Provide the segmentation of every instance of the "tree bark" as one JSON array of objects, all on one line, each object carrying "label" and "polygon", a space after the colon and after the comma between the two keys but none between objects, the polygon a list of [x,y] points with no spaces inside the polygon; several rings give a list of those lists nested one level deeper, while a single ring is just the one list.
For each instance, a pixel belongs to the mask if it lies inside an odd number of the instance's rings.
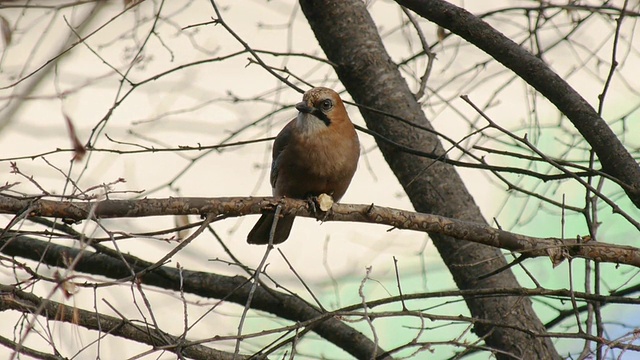
[{"label": "tree bark", "polygon": [[[168,198],[151,198],[128,200],[74,201],[64,202],[40,199],[16,199],[0,195],[0,214],[21,214],[28,213],[29,217],[61,218],[67,221],[81,221],[90,217],[101,218],[113,218],[182,215],[208,215],[231,217],[272,212],[277,206],[281,206],[281,214],[299,217],[310,217],[325,222],[330,221],[363,222],[384,225],[397,229],[403,229],[442,235],[519,253],[528,259],[538,257],[548,257],[554,266],[567,259],[582,258],[599,262],[634,266],[640,268],[640,248],[636,247],[593,241],[587,238],[559,238],[549,237],[543,238],[518,234],[494,228],[482,222],[473,222],[431,214],[427,214],[367,204],[333,204],[330,211],[325,213],[312,209],[305,200],[288,198],[266,197],[200,198],[196,197]],[[0,253],[5,251],[0,247]]]},{"label": "tree bark", "polygon": [[[252,287],[251,279],[241,276],[227,276],[198,271],[192,271],[184,269],[180,272],[175,267],[162,266],[149,270],[153,264],[131,255],[118,252],[97,244],[91,246],[97,251],[91,252],[39,240],[37,238],[9,233],[0,236],[0,248],[3,254],[34,260],[52,266],[66,268],[68,259],[76,259],[75,271],[108,277],[112,279],[129,280],[131,273],[130,267],[136,274],[136,280],[144,284],[174,291],[182,291],[204,297],[219,299],[242,306],[246,304]],[[252,298],[251,308],[271,313],[281,318],[304,324],[303,328],[313,331],[328,341],[358,359],[369,360],[375,356],[380,360],[392,359],[386,352],[362,333],[330,314],[322,311],[296,296],[272,289],[265,286],[257,286]],[[127,260],[128,266],[124,265],[123,260]],[[125,336],[136,341],[141,340]]]},{"label": "tree bark", "polygon": [[537,90],[558,108],[572,123],[597,154],[604,171],[627,185],[623,189],[636,207],[640,208],[640,167],[638,163],[624,146],[618,137],[590,104],[561,77],[552,70],[544,61],[530,53],[477,17],[465,10],[442,0],[395,0],[400,4],[407,7],[423,17],[447,29],[481,49],[515,73]]},{"label": "tree bark", "polygon": [[[373,21],[362,0],[300,0],[301,7],[319,43],[330,61],[335,62],[335,70],[344,86],[358,104],[398,116],[422,127],[432,128],[403,78],[386,51]],[[485,222],[478,208],[455,169],[451,165],[406,153],[382,141],[377,142],[383,155],[405,190],[417,211],[436,214],[481,223]],[[455,239],[432,233],[432,239],[460,289],[483,289],[519,286],[512,272],[507,270],[485,279],[478,281],[478,275],[488,273],[505,265],[506,261],[499,250],[489,247]],[[470,297],[464,298],[473,317],[508,326],[523,327],[538,333],[544,333],[544,327],[534,312],[529,298],[511,296],[507,297]],[[474,330],[478,336],[484,338],[487,345],[498,350],[496,355],[500,360],[515,357],[529,359],[551,359],[559,357],[549,338],[537,337],[505,327],[476,324]],[[397,143],[440,155],[444,154],[443,147],[433,133],[422,131],[376,112],[360,108],[366,123],[370,129]]]}]

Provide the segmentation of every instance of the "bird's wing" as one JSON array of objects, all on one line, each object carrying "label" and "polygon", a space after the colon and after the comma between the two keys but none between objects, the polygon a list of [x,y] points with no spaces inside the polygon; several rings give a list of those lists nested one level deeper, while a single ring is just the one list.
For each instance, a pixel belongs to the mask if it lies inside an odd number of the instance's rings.
[{"label": "bird's wing", "polygon": [[274,141],[272,153],[272,164],[271,169],[270,180],[271,186],[275,189],[279,171],[279,169],[282,159],[282,154],[285,149],[290,141],[292,131],[295,124],[295,119],[294,119],[286,125],[277,136]]}]

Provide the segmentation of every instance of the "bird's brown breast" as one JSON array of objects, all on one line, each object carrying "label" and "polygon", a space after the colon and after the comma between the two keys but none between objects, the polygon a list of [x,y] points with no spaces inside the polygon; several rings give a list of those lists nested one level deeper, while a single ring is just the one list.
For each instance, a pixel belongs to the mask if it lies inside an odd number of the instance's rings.
[{"label": "bird's brown breast", "polygon": [[331,194],[336,201],[343,196],[355,172],[359,155],[359,143],[351,122],[342,124],[333,124],[325,130],[312,135],[299,135],[284,148],[280,154],[278,176],[274,189],[274,195],[301,198],[309,196],[316,196],[322,193]]}]

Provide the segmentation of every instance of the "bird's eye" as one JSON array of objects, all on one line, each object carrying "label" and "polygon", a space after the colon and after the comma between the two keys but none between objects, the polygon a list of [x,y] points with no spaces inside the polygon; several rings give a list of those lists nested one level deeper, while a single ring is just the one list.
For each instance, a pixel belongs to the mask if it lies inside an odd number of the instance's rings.
[{"label": "bird's eye", "polygon": [[333,107],[333,103],[332,100],[328,99],[322,100],[321,107],[323,111],[327,111],[331,109]]}]

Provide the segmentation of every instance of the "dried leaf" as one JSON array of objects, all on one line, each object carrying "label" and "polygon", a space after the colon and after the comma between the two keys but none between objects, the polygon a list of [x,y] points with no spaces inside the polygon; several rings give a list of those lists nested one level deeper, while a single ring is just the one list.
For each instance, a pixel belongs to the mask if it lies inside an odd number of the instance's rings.
[{"label": "dried leaf", "polygon": [[546,251],[552,263],[553,268],[555,268],[559,265],[566,259],[571,257],[564,246],[563,247],[561,243],[556,246],[547,248]]},{"label": "dried leaf", "polygon": [[442,42],[445,38],[447,34],[445,28],[438,26],[437,29],[437,37],[440,42]]},{"label": "dried leaf", "polygon": [[12,31],[9,22],[4,17],[0,16],[0,33],[2,36],[3,42],[5,49],[11,43],[12,37]]},{"label": "dried leaf", "polygon": [[64,115],[67,124],[70,140],[71,138],[72,146],[74,151],[74,155],[72,159],[74,161],[81,161],[86,153],[86,149],[79,140],[73,124],[70,118],[66,115]]},{"label": "dried leaf", "polygon": [[[71,297],[79,291],[79,290],[75,283],[67,279],[63,278],[60,272],[56,270],[53,275],[54,279],[59,282],[59,288],[67,299]],[[64,260],[66,267],[66,263],[71,260],[67,258],[68,259]]]},{"label": "dried leaf", "polygon": [[590,235],[587,235],[583,236],[578,236],[578,242],[580,242],[585,243],[591,241],[595,241]]},{"label": "dried leaf", "polygon": [[62,289],[64,295],[67,299],[74,295],[74,294],[78,293],[79,290],[75,283],[74,283],[70,281],[63,281],[61,285],[61,291]]}]

